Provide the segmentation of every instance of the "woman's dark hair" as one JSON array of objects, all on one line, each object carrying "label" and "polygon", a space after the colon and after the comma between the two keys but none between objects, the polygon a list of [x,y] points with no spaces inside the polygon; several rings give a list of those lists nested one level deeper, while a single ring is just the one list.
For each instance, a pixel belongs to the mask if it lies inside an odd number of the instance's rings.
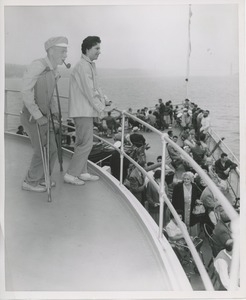
[{"label": "woman's dark hair", "polygon": [[84,39],[81,45],[81,50],[83,54],[87,54],[86,53],[87,48],[88,50],[92,48],[94,46],[101,42],[100,38],[96,36],[88,36],[88,37]]}]

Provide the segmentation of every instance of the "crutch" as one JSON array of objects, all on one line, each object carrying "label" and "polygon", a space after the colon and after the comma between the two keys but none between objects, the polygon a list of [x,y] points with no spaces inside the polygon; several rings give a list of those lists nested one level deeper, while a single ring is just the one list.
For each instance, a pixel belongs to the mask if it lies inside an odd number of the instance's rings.
[{"label": "crutch", "polygon": [[48,195],[48,202],[50,202],[52,201],[51,196],[51,191],[50,172],[49,153],[49,148],[50,148],[49,144],[50,137],[49,118],[48,116],[47,131],[47,138],[46,145],[43,145],[42,142],[39,125],[40,124],[36,123],[37,127],[38,136],[40,147],[42,160],[44,173],[45,179],[45,183]]},{"label": "crutch", "polygon": [[61,107],[59,93],[57,84],[57,82],[55,87],[56,89],[57,103],[58,103],[59,121],[59,128],[57,144],[58,151],[58,155],[60,166],[60,171],[63,171],[63,164],[62,147],[62,122]]},{"label": "crutch", "polygon": [[[57,134],[55,126],[54,119],[53,119],[51,111],[50,112],[52,127],[54,132],[55,138],[57,149],[58,155],[58,159],[60,166],[60,170],[62,173],[63,169],[63,164],[62,149],[61,140],[60,133],[58,138],[57,135]],[[62,130],[60,122],[59,123],[59,129],[57,130],[59,130],[58,134]]]}]

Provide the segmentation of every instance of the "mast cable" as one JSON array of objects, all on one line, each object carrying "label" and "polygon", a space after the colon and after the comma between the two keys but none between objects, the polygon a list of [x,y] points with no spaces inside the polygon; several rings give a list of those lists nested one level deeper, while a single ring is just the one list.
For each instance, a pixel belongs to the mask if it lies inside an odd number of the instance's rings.
[{"label": "mast cable", "polygon": [[188,88],[190,68],[190,64],[191,48],[191,32],[190,34],[191,19],[192,15],[191,4],[189,4],[189,11],[188,28],[188,40],[187,57],[186,74],[186,79],[185,77],[186,85],[186,99],[188,99]]}]

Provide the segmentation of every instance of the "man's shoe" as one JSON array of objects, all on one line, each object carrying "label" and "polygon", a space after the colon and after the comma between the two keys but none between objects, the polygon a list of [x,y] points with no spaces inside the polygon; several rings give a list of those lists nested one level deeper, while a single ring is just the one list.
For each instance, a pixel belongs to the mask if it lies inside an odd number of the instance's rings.
[{"label": "man's shoe", "polygon": [[[51,181],[51,187],[55,187],[56,186],[56,182],[55,181]],[[44,181],[45,182],[41,182],[40,185],[44,187],[46,187],[46,182]]]},{"label": "man's shoe", "polygon": [[94,175],[87,173],[83,173],[85,174],[80,174],[78,178],[84,181],[95,181],[99,180],[99,176]]},{"label": "man's shoe", "polygon": [[45,186],[41,186],[40,184],[36,186],[33,186],[24,181],[22,185],[22,189],[24,190],[38,192],[46,192],[46,188]]},{"label": "man's shoe", "polygon": [[83,185],[85,184],[83,180],[82,180],[77,177],[71,175],[67,173],[66,173],[64,177],[64,182],[75,185]]}]

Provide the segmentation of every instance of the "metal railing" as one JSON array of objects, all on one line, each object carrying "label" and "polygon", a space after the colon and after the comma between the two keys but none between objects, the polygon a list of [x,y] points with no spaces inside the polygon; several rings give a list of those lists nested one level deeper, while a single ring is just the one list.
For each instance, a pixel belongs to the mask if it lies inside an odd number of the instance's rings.
[{"label": "metal railing", "polygon": [[[167,142],[185,158],[196,172],[203,178],[207,185],[223,207],[225,211],[228,215],[231,221],[232,235],[234,242],[231,275],[232,273],[231,289],[235,288],[237,284],[239,261],[239,228],[239,216],[229,202],[211,179],[193,159],[179,146],[170,139],[166,133],[162,133],[155,128],[123,110],[122,114],[123,118],[122,123],[122,130],[121,151],[120,149],[121,157],[120,178],[120,182],[122,185],[123,171],[123,160],[124,156],[130,160],[135,166],[139,168],[144,175],[147,176],[152,183],[159,192],[160,197],[159,200],[160,204],[159,213],[159,239],[162,235],[163,221],[164,201],[173,215],[183,234],[186,242],[190,250],[201,276],[203,280],[204,284],[207,289],[211,289],[211,284],[203,265],[186,229],[184,228],[178,215],[167,196],[164,189],[165,173],[166,144]],[[137,163],[124,152],[124,144],[125,116],[132,118],[152,131],[159,135],[162,143],[162,154],[161,183],[160,188],[157,184],[148,174],[144,169],[140,167]]]},{"label": "metal railing", "polygon": [[[159,200],[160,204],[159,209],[159,230],[158,237],[161,241],[163,237],[163,224],[164,202],[166,204],[176,221],[181,230],[199,272],[203,281],[204,285],[207,290],[213,290],[213,286],[205,268],[199,256],[186,228],[181,221],[175,209],[165,193],[164,183],[165,179],[165,169],[166,147],[166,143],[168,143],[182,155],[189,163],[192,167],[204,180],[214,195],[218,200],[228,215],[231,221],[232,236],[234,241],[234,244],[232,256],[230,290],[235,290],[237,285],[239,264],[239,255],[240,235],[239,237],[240,227],[239,216],[229,202],[211,179],[191,157],[179,146],[170,139],[167,134],[160,131],[129,113],[125,111],[120,111],[122,114],[122,131],[121,148],[119,149],[106,140],[94,134],[95,137],[117,150],[120,154],[120,180],[119,184],[123,186],[123,159],[126,158],[143,173],[144,176],[147,176],[149,180],[159,192]],[[124,151],[124,145],[125,119],[126,117],[131,118],[138,122],[150,130],[158,135],[162,144],[162,154],[161,177],[161,183],[159,187],[153,178],[142,167]],[[13,114],[5,111],[5,116],[18,116],[18,114]],[[64,123],[63,126],[74,129],[75,128]],[[5,95],[7,96],[7,91],[5,91]],[[5,104],[7,101],[5,98]]]}]

